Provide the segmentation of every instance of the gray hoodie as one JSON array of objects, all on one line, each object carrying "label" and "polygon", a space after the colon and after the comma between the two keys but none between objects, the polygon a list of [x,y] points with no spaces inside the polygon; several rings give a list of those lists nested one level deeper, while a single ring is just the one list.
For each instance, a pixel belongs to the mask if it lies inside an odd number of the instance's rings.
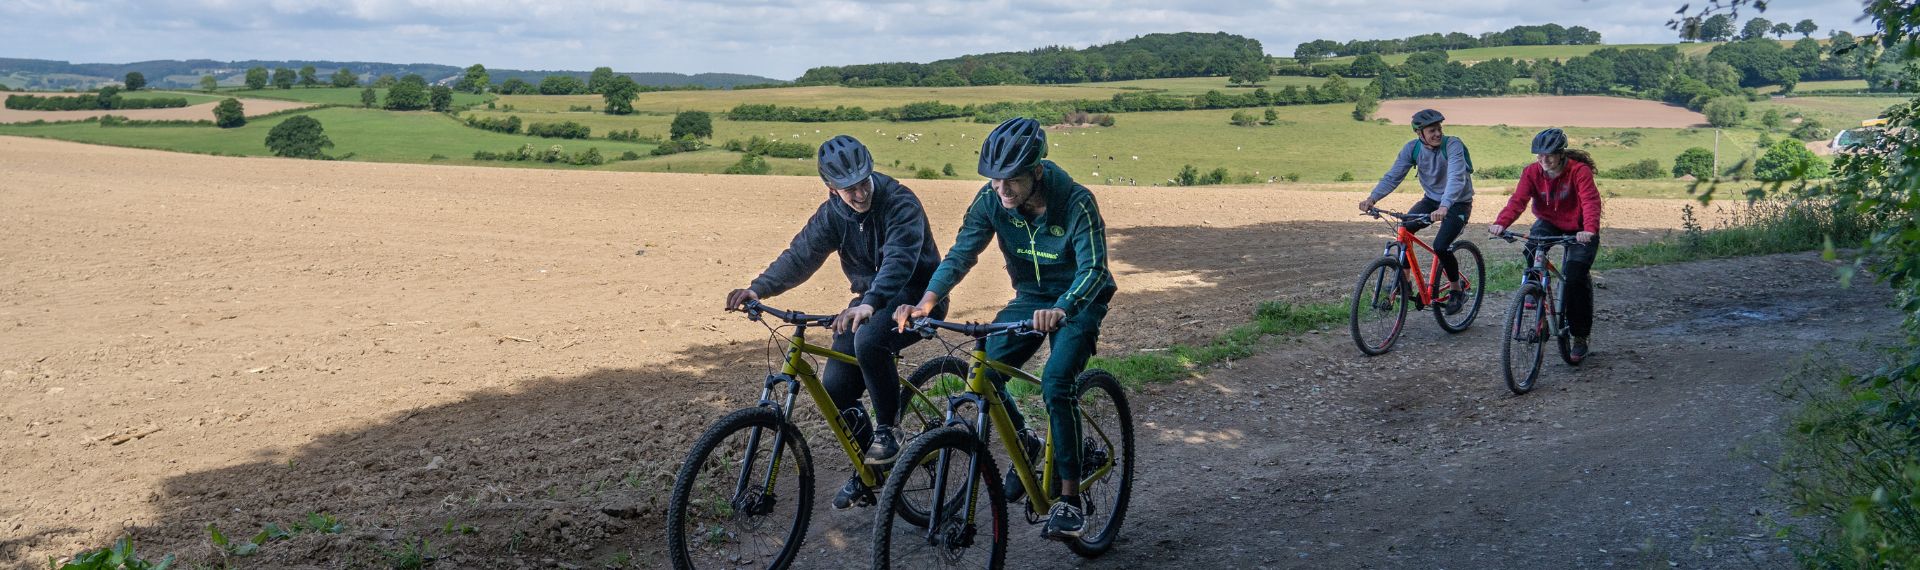
[{"label": "gray hoodie", "polygon": [[[1472,201],[1474,192],[1470,174],[1466,145],[1456,137],[1443,137],[1444,156],[1440,149],[1422,149],[1418,154],[1417,177],[1427,198],[1435,200],[1441,208],[1448,208],[1455,203]],[[1408,171],[1416,166],[1414,154],[1416,146],[1422,144],[1418,138],[1408,142],[1398,154],[1392,166],[1376,185],[1368,199],[1377,201],[1395,190],[1404,179]]]}]

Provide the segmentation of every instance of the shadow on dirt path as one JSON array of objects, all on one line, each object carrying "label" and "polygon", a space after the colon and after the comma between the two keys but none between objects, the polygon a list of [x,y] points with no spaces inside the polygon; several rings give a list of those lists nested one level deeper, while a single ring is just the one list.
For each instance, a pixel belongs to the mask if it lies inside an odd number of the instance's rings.
[{"label": "shadow on dirt path", "polygon": [[[1820,277],[1831,270],[1810,254],[1613,271],[1603,275],[1596,355],[1579,369],[1552,363],[1535,393],[1513,398],[1499,381],[1492,324],[1504,316],[1504,299],[1492,296],[1473,330],[1450,337],[1417,314],[1392,354],[1361,358],[1341,330],[1282,340],[1265,353],[1175,384],[1149,386],[1133,394],[1141,454],[1135,496],[1121,544],[1105,558],[1084,562],[1016,521],[1009,559],[1015,567],[1070,564],[1106,567],[1516,568],[1668,565],[1700,567],[1784,565],[1789,560],[1757,520],[1782,513],[1764,490],[1785,403],[1773,394],[1783,375],[1818,346],[1852,354],[1858,341],[1884,336],[1898,321],[1883,287],[1839,289]],[[133,529],[145,552],[176,552],[192,562],[221,560],[206,538],[209,523],[240,537],[323,510],[349,525],[342,535],[303,535],[269,544],[242,566],[279,568],[376,566],[421,539],[450,567],[600,567],[617,560],[652,568],[662,561],[661,515],[677,464],[701,429],[726,412],[752,403],[764,353],[756,338],[682,351],[671,366],[648,370],[611,369],[526,382],[520,389],[402,413],[365,429],[322,435],[291,453],[225,469],[179,474],[149,500],[160,522]],[[846,474],[845,459],[814,438],[818,504],[802,567],[843,567],[865,558],[871,509],[831,512],[823,504]],[[1216,241],[1263,250],[1260,227],[1182,242],[1185,229],[1126,232],[1134,248],[1163,244],[1153,256],[1122,256],[1120,262],[1159,269],[1196,258],[1242,255]],[[1239,305],[1237,323],[1262,292],[1249,287],[1245,298],[1172,288],[1128,294],[1116,302],[1114,328],[1168,320],[1183,304]],[[1199,276],[1217,283],[1302,280],[1226,267]],[[1253,256],[1248,266],[1295,266],[1308,260]],[[1353,259],[1354,240],[1336,240],[1327,258]],[[936,352],[924,342],[910,360]]]}]

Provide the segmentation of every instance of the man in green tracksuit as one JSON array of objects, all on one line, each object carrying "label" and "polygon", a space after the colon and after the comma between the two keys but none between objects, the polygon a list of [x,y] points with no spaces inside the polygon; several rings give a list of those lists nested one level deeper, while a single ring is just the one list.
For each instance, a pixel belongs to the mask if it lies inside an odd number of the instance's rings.
[{"label": "man in green tracksuit", "polygon": [[[1053,162],[1043,160],[1047,146],[1044,129],[1033,119],[1017,118],[1001,124],[983,141],[978,172],[991,180],[972,201],[955,242],[935,272],[919,305],[898,307],[894,319],[903,330],[911,319],[927,316],[976,263],[978,255],[996,235],[1017,295],[994,320],[1004,322],[1032,319],[1036,330],[1050,334],[1051,353],[1041,375],[1043,395],[1048,410],[1055,472],[1060,478],[1061,499],[1052,509],[1043,535],[1062,540],[1079,537],[1085,524],[1077,489],[1081,468],[1076,379],[1092,354],[1115,287],[1109,270],[1104,223],[1093,195]],[[1002,336],[991,339],[985,348],[990,358],[1017,366],[1023,364],[1039,350],[1042,339],[1030,336]],[[1006,406],[1030,461],[1038,458],[1039,443],[1015,405]],[[1005,480],[1010,502],[1025,494],[1019,479],[1010,471]],[[1003,400],[1012,401],[1005,389],[1006,378],[997,378]]]}]

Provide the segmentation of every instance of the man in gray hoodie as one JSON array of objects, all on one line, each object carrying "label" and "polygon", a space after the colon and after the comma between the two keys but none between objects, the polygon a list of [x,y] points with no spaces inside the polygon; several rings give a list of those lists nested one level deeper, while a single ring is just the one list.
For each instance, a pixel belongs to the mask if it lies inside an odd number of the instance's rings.
[{"label": "man in gray hoodie", "polygon": [[[941,260],[923,208],[915,193],[890,177],[873,171],[869,150],[853,137],[842,135],[823,143],[819,151],[819,171],[831,194],[773,263],[748,286],[728,293],[725,308],[732,310],[749,300],[775,296],[806,282],[823,264],[829,254],[837,252],[854,298],[833,323],[833,350],[856,357],[859,366],[829,359],[821,375],[822,384],[863,448],[867,464],[884,465],[895,460],[902,437],[893,426],[899,414],[899,377],[894,358],[900,351],[920,340],[918,334],[897,332],[885,317],[873,319],[874,312],[918,301]],[[832,501],[837,509],[873,502],[873,494],[855,474]],[[858,401],[863,391],[871,394],[875,422],[870,422]],[[938,309],[943,318],[946,308],[944,302]]]},{"label": "man in gray hoodie", "polygon": [[[1395,190],[1404,179],[1409,169],[1415,169],[1424,193],[1423,198],[1406,211],[1410,214],[1427,214],[1433,222],[1438,222],[1440,227],[1431,244],[1455,290],[1466,290],[1451,246],[1469,221],[1474,193],[1471,177],[1472,167],[1470,155],[1464,143],[1456,137],[1444,136],[1442,123],[1445,119],[1437,110],[1425,109],[1413,115],[1412,126],[1418,137],[1403,146],[1389,170],[1380,180],[1370,195],[1357,205],[1362,212],[1372,209],[1377,201]],[[1457,307],[1449,307],[1448,311],[1457,311]]]}]

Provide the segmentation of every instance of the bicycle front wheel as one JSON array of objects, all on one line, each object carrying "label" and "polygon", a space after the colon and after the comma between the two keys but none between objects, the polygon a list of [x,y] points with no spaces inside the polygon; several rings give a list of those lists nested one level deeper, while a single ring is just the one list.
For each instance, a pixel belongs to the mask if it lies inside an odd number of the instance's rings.
[{"label": "bicycle front wheel", "polygon": [[784,568],[791,564],[805,535],[812,509],[814,481],[810,452],[799,430],[770,408],[757,407],[739,410],[718,421],[699,438],[677,474],[667,513],[669,554],[676,569],[761,567]]},{"label": "bicycle front wheel", "polygon": [[[901,441],[911,441],[920,434],[939,428],[944,420],[943,406],[936,406],[935,401],[944,402],[946,397],[965,391],[970,369],[966,362],[954,356],[942,356],[922,364],[904,380],[925,394],[925,398],[909,397],[914,393],[903,386],[899,419],[896,423],[905,436]],[[923,459],[911,469],[905,471],[907,478],[901,481],[903,498],[896,506],[898,514],[909,524],[924,528],[930,516],[927,505],[915,502],[930,496],[929,490],[935,482],[935,466]],[[949,503],[955,505],[962,504],[958,499],[949,498]],[[881,475],[893,477],[890,472]]]},{"label": "bicycle front wheel", "polygon": [[1508,387],[1514,394],[1524,394],[1532,389],[1540,371],[1545,354],[1545,345],[1549,332],[1545,319],[1547,315],[1546,299],[1541,288],[1536,285],[1529,284],[1523,286],[1514,299],[1503,334],[1501,354],[1503,374]]},{"label": "bicycle front wheel", "polygon": [[[1470,327],[1481,307],[1485,283],[1483,258],[1476,245],[1467,241],[1456,241],[1450,250],[1456,258],[1460,275],[1467,283],[1468,291],[1450,290],[1445,298],[1436,300],[1433,313],[1441,328],[1450,333],[1460,333]],[[1434,289],[1438,290],[1446,280],[1443,270],[1433,276]]]},{"label": "bicycle front wheel", "polygon": [[1081,476],[1084,483],[1079,490],[1086,521],[1081,538],[1066,542],[1069,549],[1083,557],[1097,557],[1112,548],[1123,524],[1130,498],[1135,458],[1134,434],[1129,403],[1119,381],[1111,374],[1101,369],[1090,369],[1078,376],[1081,447]]},{"label": "bicycle front wheel", "polygon": [[[880,494],[873,533],[872,568],[971,568],[998,569],[1004,566],[1007,543],[1007,513],[1004,496],[992,455],[972,431],[956,426],[932,430],[907,445]],[[928,524],[916,524],[900,514],[908,504],[944,506],[936,513],[930,513]],[[931,466],[930,486],[906,484],[922,466]]]},{"label": "bicycle front wheel", "polygon": [[1397,259],[1383,257],[1372,262],[1362,274],[1356,286],[1350,309],[1350,328],[1355,343],[1364,354],[1371,356],[1383,354],[1389,350],[1403,328],[1407,310],[1409,286]]}]

